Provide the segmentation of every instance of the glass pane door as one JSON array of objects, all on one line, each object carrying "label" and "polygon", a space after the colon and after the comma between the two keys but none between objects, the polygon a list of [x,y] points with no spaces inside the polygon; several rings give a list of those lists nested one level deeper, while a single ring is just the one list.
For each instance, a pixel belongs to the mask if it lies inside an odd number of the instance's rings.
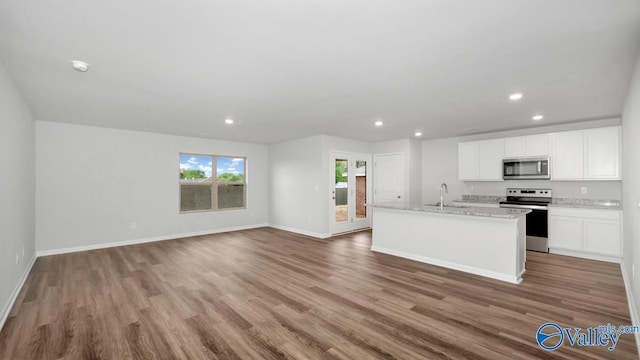
[{"label": "glass pane door", "polygon": [[355,175],[355,199],[356,219],[367,219],[367,211],[366,207],[367,199],[367,161],[361,160],[355,160],[356,168],[354,169]]},{"label": "glass pane door", "polygon": [[349,210],[348,212],[349,204],[349,163],[348,159],[335,159],[335,181],[334,192],[335,204],[334,202],[335,210],[335,223],[347,222],[349,219]]}]

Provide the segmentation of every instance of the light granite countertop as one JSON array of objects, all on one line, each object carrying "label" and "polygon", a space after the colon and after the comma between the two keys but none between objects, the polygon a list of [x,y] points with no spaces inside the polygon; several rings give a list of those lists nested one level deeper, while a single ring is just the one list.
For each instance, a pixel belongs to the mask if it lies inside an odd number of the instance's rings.
[{"label": "light granite countertop", "polygon": [[622,206],[618,204],[618,205],[595,204],[559,204],[553,203],[549,205],[549,207],[568,208],[590,209],[601,210],[622,210]]},{"label": "light granite countertop", "polygon": [[433,205],[428,205],[409,203],[378,203],[376,204],[368,204],[367,206],[374,208],[411,211],[444,214],[485,217],[513,219],[525,215],[532,211],[527,209],[493,208],[466,206],[445,206],[441,210],[439,206]]},{"label": "light granite countertop", "polygon": [[[616,210],[622,210],[622,206],[621,201],[617,200],[601,199],[586,199],[564,198],[553,198],[552,203],[548,206],[555,207],[591,209]],[[498,203],[507,199],[503,196],[481,195],[462,195],[462,199],[457,199],[453,201],[458,204],[468,204],[472,207],[472,204],[500,204]]]},{"label": "light granite countertop", "polygon": [[593,209],[616,210],[622,210],[622,206],[621,201],[617,200],[599,199],[582,199],[560,198],[553,198],[552,204],[549,206],[556,207],[574,208]]}]

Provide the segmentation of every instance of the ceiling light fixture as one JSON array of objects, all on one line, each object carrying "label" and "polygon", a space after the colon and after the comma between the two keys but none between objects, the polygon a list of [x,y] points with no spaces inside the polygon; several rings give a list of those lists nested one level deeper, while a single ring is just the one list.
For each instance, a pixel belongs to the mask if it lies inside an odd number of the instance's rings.
[{"label": "ceiling light fixture", "polygon": [[90,66],[88,63],[82,61],[76,60],[72,60],[71,63],[74,70],[81,72],[86,72],[89,70]]},{"label": "ceiling light fixture", "polygon": [[422,132],[418,131],[413,134],[417,137],[418,137],[422,136]]},{"label": "ceiling light fixture", "polygon": [[537,121],[541,120],[545,117],[542,115],[536,115],[531,118],[535,121]]},{"label": "ceiling light fixture", "polygon": [[229,118],[225,119],[225,123],[228,125],[230,125],[234,123],[234,121],[235,120]]},{"label": "ceiling light fixture", "polygon": [[379,120],[374,122],[375,126],[379,126],[378,127],[383,125],[383,122]]},{"label": "ceiling light fixture", "polygon": [[521,93],[514,93],[509,95],[509,99],[513,101],[520,100],[523,96],[523,94]]}]

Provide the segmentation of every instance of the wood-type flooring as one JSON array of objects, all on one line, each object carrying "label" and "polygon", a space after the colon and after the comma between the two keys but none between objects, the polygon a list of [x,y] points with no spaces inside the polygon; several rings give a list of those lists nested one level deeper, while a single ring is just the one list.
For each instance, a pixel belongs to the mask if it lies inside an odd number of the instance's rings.
[{"label": "wood-type flooring", "polygon": [[548,359],[638,359],[633,335],[622,335],[616,348],[569,346],[567,339],[557,351],[543,351],[535,341],[537,328],[546,321],[583,329],[603,325],[630,325],[630,317],[619,265],[556,255],[528,252],[523,283],[516,285],[369,251],[372,232],[366,231],[320,240],[271,228],[249,230],[44,257],[36,262],[0,334],[0,359]]}]

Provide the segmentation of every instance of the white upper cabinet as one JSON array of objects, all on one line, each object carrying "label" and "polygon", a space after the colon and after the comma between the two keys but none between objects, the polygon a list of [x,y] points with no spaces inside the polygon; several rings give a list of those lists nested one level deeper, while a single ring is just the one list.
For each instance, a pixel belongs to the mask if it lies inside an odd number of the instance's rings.
[{"label": "white upper cabinet", "polygon": [[474,180],[479,178],[479,146],[478,142],[462,142],[458,144],[458,180]]},{"label": "white upper cabinet", "polygon": [[576,131],[572,132],[564,132],[551,134],[551,141],[552,155],[550,160],[552,169],[551,174],[551,180],[577,180],[583,178],[583,131]]},{"label": "white upper cabinet", "polygon": [[548,156],[549,152],[549,134],[542,134],[540,135],[536,135],[506,138],[504,145],[504,157],[508,158],[533,157],[538,156]]},{"label": "white upper cabinet", "polygon": [[551,160],[552,169],[551,180],[620,180],[620,126],[551,134]]},{"label": "white upper cabinet", "polygon": [[502,161],[504,157],[504,139],[497,139],[495,140],[491,140],[481,141],[479,145],[479,149],[480,163],[479,167],[480,173],[480,180],[489,181],[489,180],[496,181],[502,181]]},{"label": "white upper cabinet", "polygon": [[464,181],[502,181],[502,160],[504,157],[504,139],[489,140],[468,142],[463,142],[458,144],[458,179]]},{"label": "white upper cabinet", "polygon": [[502,159],[507,158],[520,158],[549,156],[551,169],[551,180],[621,180],[620,157],[621,152],[620,141],[620,126],[583,130],[477,141],[463,142],[458,143],[458,179],[462,181],[502,181]]},{"label": "white upper cabinet", "polygon": [[620,172],[620,127],[611,127],[609,128],[604,128],[588,130],[584,130],[584,153],[585,159],[584,177],[587,179],[621,179]]}]

